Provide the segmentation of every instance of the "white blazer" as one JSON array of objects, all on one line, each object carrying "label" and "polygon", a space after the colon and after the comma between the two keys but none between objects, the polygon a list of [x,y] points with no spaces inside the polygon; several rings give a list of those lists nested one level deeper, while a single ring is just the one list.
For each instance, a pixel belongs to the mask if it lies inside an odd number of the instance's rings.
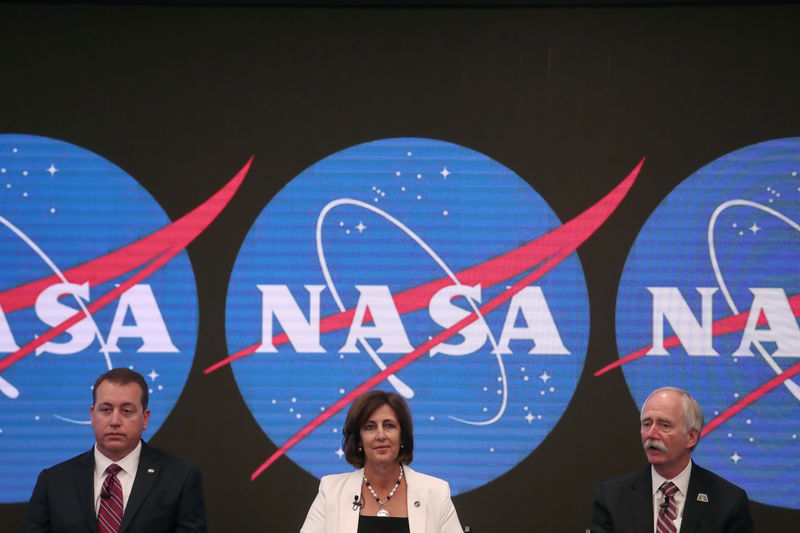
[{"label": "white blazer", "polygon": [[[363,468],[353,472],[324,476],[320,482],[319,491],[308,513],[299,533],[356,533],[358,528],[359,509],[353,510],[354,496],[360,497],[363,474]],[[409,527],[411,533],[464,533],[451,500],[449,484],[444,480],[416,472],[404,465],[405,478],[407,486],[407,503]]]}]

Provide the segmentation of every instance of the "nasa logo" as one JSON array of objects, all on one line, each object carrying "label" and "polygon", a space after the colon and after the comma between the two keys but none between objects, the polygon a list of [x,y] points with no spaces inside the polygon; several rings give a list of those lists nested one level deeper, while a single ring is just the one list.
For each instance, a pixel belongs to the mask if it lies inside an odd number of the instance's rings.
[{"label": "nasa logo", "polygon": [[800,442],[797,425],[800,388],[794,376],[800,369],[800,331],[797,320],[800,310],[800,247],[798,243],[800,228],[800,138],[774,140],[743,148],[713,161],[680,184],[658,207],[640,233],[626,263],[618,294],[616,317],[618,346],[624,373],[634,399],[640,406],[654,387],[671,384],[690,391],[702,406],[707,423],[701,443],[693,454],[696,461],[746,489],[751,498],[764,504],[800,509],[800,493],[795,489],[800,470]]},{"label": "nasa logo", "polygon": [[508,471],[536,449],[558,421],[572,397],[584,363],[589,329],[589,310],[584,276],[576,254],[567,253],[546,267],[553,269],[533,284],[518,288],[508,301],[489,312],[481,309],[543,263],[544,258],[522,265],[525,258],[508,253],[562,226],[544,200],[513,172],[484,155],[457,145],[430,139],[406,138],[381,140],[354,146],[325,158],[298,175],[270,201],[249,232],[236,261],[229,286],[226,320],[229,351],[238,352],[252,345],[251,354],[232,365],[238,386],[259,425],[275,443],[286,442],[304,428],[313,430],[286,452],[292,460],[318,478],[345,468],[340,433],[345,414],[343,409],[316,427],[309,423],[368,379],[474,313],[479,318],[379,384],[380,388],[396,391],[408,399],[414,416],[416,463],[421,471],[448,479],[455,494],[474,489]]},{"label": "nasa logo", "polygon": [[171,223],[164,212],[147,192],[125,172],[94,153],[64,142],[37,136],[0,134],[0,379],[0,502],[22,502],[28,499],[40,470],[89,449],[93,434],[88,426],[91,388],[97,376],[113,367],[131,367],[143,374],[149,384],[152,414],[145,438],[157,431],[171,410],[183,389],[194,355],[198,319],[196,289],[193,273],[186,253],[158,247],[175,245],[162,230],[157,243],[147,237]]}]

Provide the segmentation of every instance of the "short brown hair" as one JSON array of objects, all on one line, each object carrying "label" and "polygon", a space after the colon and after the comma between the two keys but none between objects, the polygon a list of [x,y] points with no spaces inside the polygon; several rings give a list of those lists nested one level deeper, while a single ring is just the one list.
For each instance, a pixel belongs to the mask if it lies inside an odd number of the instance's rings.
[{"label": "short brown hair", "polygon": [[413,424],[409,408],[404,399],[396,393],[379,390],[375,390],[363,394],[354,401],[349,410],[342,430],[343,440],[342,446],[347,462],[357,468],[362,468],[364,464],[364,454],[361,448],[360,430],[365,426],[371,414],[377,409],[387,404],[394,411],[401,429],[401,448],[397,458],[399,462],[406,465],[411,463],[413,459]]},{"label": "short brown hair", "polygon": [[97,395],[96,390],[102,382],[107,381],[120,385],[126,385],[131,383],[135,383],[141,388],[141,402],[143,410],[147,408],[149,397],[147,384],[143,376],[137,372],[127,368],[114,368],[99,376],[96,381],[92,390],[93,405],[96,405]]}]

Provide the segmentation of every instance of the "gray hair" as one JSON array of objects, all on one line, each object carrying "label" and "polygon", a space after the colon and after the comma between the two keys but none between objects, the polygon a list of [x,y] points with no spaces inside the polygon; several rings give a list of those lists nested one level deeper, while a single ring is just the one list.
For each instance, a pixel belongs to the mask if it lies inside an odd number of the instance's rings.
[{"label": "gray hair", "polygon": [[[705,422],[701,409],[698,403],[688,392],[676,387],[667,386],[657,389],[650,394],[644,402],[640,411],[640,422],[643,416],[644,407],[651,398],[658,393],[668,391],[680,394],[682,407],[682,421],[684,428],[684,433],[687,434],[693,429],[697,431],[698,435],[698,439]],[[690,449],[694,450],[697,444]]]}]

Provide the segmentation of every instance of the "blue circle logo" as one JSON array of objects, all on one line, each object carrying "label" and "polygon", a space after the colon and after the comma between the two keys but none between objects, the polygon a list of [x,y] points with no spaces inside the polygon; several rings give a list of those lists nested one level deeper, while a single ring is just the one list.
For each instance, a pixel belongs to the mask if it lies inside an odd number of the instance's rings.
[{"label": "blue circle logo", "polygon": [[37,136],[0,134],[0,387],[0,502],[27,502],[40,470],[89,449],[94,439],[88,420],[92,386],[96,377],[113,367],[131,367],[144,375],[150,387],[152,413],[145,438],[158,430],[180,395],[193,360],[197,331],[197,298],[193,273],[186,253],[174,249],[164,229],[171,222],[151,196],[130,176],[98,155],[68,143]]},{"label": "blue circle logo", "polygon": [[617,299],[617,340],[626,380],[638,406],[657,386],[674,385],[690,391],[702,406],[707,423],[693,459],[746,489],[752,499],[771,505],[800,509],[800,494],[795,487],[800,470],[800,439],[797,425],[800,402],[800,381],[793,378],[800,370],[800,331],[797,318],[800,313],[800,177],[800,137],[770,141],[743,148],[717,159],[686,179],[662,202],[641,231],[626,263]]},{"label": "blue circle logo", "polygon": [[[524,247],[562,225],[543,199],[513,172],[482,154],[454,144],[429,139],[405,138],[382,140],[354,146],[323,159],[292,180],[267,205],[251,229],[238,255],[229,286],[226,323],[229,350],[233,353],[253,352],[232,365],[241,392],[259,425],[275,444],[282,444],[301,434],[286,455],[316,477],[348,469],[340,445],[345,409],[316,425],[312,422],[351,391],[416,350],[425,354],[397,369],[377,387],[398,392],[408,400],[414,417],[416,468],[449,481],[455,494],[479,487],[510,470],[537,447],[557,423],[572,397],[584,364],[589,328],[588,301],[582,269],[575,254],[562,258],[533,284],[524,284],[525,276],[546,262]],[[514,294],[497,306],[498,297],[511,290]]]}]

